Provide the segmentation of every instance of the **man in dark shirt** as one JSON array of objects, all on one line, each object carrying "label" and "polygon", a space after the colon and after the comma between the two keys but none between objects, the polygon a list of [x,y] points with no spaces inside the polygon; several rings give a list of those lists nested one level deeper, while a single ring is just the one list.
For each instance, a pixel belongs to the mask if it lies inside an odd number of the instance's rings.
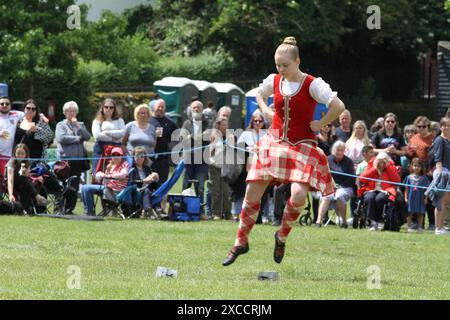
[{"label": "man in dark shirt", "polygon": [[153,106],[153,116],[149,122],[155,127],[155,130],[157,139],[155,149],[155,157],[152,164],[152,171],[159,173],[159,186],[168,179],[169,172],[170,156],[169,152],[170,152],[172,144],[171,138],[172,134],[177,128],[176,124],[169,118],[165,115],[166,107],[164,99],[157,99]]}]

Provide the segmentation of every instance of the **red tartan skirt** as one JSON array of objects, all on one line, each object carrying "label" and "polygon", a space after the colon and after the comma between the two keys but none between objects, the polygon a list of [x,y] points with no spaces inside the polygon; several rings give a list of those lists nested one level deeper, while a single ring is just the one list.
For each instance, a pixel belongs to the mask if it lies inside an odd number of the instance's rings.
[{"label": "red tartan skirt", "polygon": [[280,184],[292,182],[296,182],[309,185],[315,191],[320,191],[324,197],[334,193],[335,188],[328,164],[327,158],[323,151],[311,144],[301,143],[295,146],[282,144],[274,140],[274,138],[268,134],[260,139],[255,146],[254,152],[250,157],[247,179],[246,182],[259,181],[270,181],[275,184]]}]

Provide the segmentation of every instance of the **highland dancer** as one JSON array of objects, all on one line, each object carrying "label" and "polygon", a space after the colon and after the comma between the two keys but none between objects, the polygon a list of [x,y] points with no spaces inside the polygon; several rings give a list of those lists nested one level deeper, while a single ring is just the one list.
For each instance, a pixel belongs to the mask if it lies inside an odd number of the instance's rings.
[{"label": "highland dancer", "polygon": [[[247,177],[247,187],[240,217],[240,223],[235,244],[223,262],[223,266],[227,266],[233,263],[238,256],[249,251],[248,236],[257,218],[260,208],[261,197],[269,184],[291,183],[291,196],[285,207],[280,228],[275,234],[274,261],[281,264],[285,251],[285,243],[293,225],[298,218],[304,205],[309,191],[320,191],[324,197],[334,192],[334,186],[325,154],[317,145],[316,134],[322,127],[335,120],[345,110],[345,106],[325,81],[302,72],[299,68],[300,63],[299,50],[294,37],[287,37],[275,52],[275,64],[279,73],[268,76],[259,87],[256,97],[260,109],[265,116],[274,117],[268,134],[256,144]],[[320,121],[314,120],[314,112],[318,102],[328,105],[328,111]],[[267,97],[274,95],[275,112],[271,111],[267,104]]]}]

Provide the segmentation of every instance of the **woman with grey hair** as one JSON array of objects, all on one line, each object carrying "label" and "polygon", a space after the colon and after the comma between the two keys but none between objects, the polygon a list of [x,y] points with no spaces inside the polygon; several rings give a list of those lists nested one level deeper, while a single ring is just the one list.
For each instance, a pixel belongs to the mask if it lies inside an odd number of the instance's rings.
[{"label": "woman with grey hair", "polygon": [[[56,136],[57,148],[58,157],[62,159],[69,159],[70,172],[70,176],[76,176],[77,178],[72,186],[72,187],[78,191],[79,183],[79,178],[83,169],[83,160],[79,160],[88,156],[83,142],[89,140],[91,136],[83,122],[78,121],[77,117],[79,110],[77,103],[74,100],[64,103],[63,112],[66,118],[57,124],[55,136]],[[76,206],[77,192],[66,196],[65,214],[72,214]]]},{"label": "woman with grey hair", "polygon": [[345,142],[338,140],[333,144],[331,154],[328,158],[329,165],[336,188],[334,194],[323,197],[319,207],[319,211],[316,223],[316,226],[320,227],[323,218],[328,209],[332,201],[336,204],[336,211],[340,218],[342,228],[347,228],[346,215],[347,202],[353,195],[353,188],[355,184],[355,170],[353,161],[345,155],[346,146]]}]

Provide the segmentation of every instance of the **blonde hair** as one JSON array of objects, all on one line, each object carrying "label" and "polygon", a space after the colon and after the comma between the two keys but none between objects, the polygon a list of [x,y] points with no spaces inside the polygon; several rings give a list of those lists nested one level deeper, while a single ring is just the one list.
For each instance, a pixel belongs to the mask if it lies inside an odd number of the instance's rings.
[{"label": "blonde hair", "polygon": [[364,128],[364,135],[362,140],[365,146],[370,144],[370,141],[368,137],[367,127],[364,121],[360,120],[358,120],[354,123],[351,137],[347,140],[346,144],[345,142],[347,148],[351,147],[351,146],[357,138],[356,137],[356,133],[355,128],[358,126],[360,126]]},{"label": "blonde hair", "polygon": [[285,38],[283,42],[278,47],[276,51],[278,53],[283,54],[287,54],[291,56],[293,60],[295,60],[300,57],[299,56],[299,49],[297,45],[297,41],[296,41],[295,37],[290,36]]},{"label": "blonde hair", "polygon": [[146,104],[141,104],[137,106],[134,110],[134,118],[137,122],[137,117],[139,112],[141,109],[145,109],[147,110],[149,114],[149,118],[151,118],[151,114],[152,115],[150,107]]}]

